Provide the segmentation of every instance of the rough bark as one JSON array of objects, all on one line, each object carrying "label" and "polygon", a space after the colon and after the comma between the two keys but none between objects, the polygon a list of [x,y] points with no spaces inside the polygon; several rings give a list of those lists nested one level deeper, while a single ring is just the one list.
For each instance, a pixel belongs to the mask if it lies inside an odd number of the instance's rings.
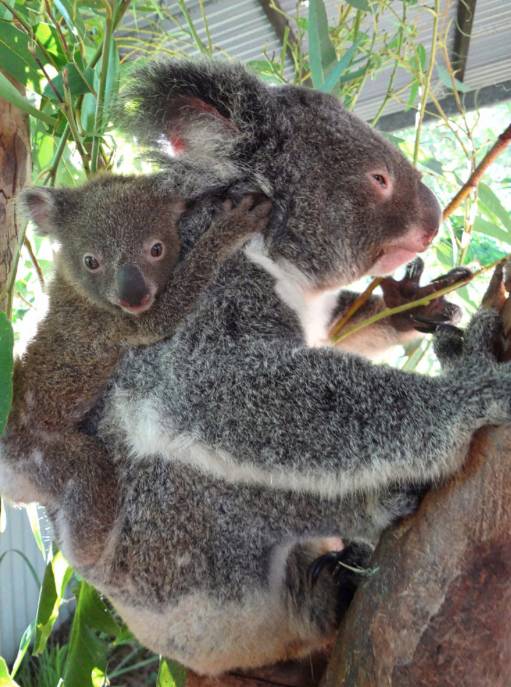
[{"label": "rough bark", "polygon": [[[28,126],[28,118],[6,101],[0,98],[0,293],[4,291],[5,285],[9,283],[12,271],[15,267],[15,259],[20,241],[23,233],[24,224],[18,215],[14,200],[16,196],[26,183],[30,173],[30,146]],[[0,312],[8,309],[8,298],[0,298]]]},{"label": "rough bark", "polygon": [[[509,687],[511,683],[511,643],[509,636],[511,619],[511,427],[504,427],[482,429],[474,438],[464,469],[442,487],[428,493],[416,514],[384,534],[373,561],[378,571],[359,588],[342,627],[322,685],[326,687],[410,687]],[[511,301],[507,300],[503,312],[507,330],[511,329]],[[502,357],[509,360],[509,352]]]}]

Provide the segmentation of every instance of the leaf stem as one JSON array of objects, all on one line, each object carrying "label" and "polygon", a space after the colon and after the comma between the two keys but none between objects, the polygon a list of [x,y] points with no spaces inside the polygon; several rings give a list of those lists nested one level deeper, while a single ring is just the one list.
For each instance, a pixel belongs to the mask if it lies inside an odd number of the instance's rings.
[{"label": "leaf stem", "polygon": [[419,113],[417,122],[413,158],[413,164],[416,165],[418,160],[421,132],[423,124],[425,112],[431,86],[433,71],[435,64],[438,39],[439,18],[440,8],[440,0],[435,0],[433,15],[433,24],[430,59],[425,83],[424,84]]}]

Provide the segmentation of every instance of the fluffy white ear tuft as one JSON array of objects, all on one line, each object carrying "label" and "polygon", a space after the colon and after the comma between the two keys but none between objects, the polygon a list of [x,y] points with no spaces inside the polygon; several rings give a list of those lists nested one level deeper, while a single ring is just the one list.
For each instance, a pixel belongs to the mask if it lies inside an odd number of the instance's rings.
[{"label": "fluffy white ear tuft", "polygon": [[54,195],[51,189],[40,187],[34,187],[23,190],[19,198],[19,204],[25,216],[35,224],[39,233],[44,234],[55,234],[55,227],[53,221],[55,206],[55,202]]},{"label": "fluffy white ear tuft", "polygon": [[222,114],[213,106],[197,97],[179,96],[172,101],[167,110],[166,115],[167,119],[165,136],[172,147],[173,154],[177,156],[186,155],[193,158],[220,158],[227,157],[229,148],[240,133],[237,127],[229,117]]}]

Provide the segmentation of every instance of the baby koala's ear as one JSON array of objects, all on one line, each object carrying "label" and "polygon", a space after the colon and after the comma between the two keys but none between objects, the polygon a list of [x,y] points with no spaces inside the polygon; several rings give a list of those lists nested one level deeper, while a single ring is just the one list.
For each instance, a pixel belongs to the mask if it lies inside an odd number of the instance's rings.
[{"label": "baby koala's ear", "polygon": [[45,187],[32,187],[23,190],[18,199],[19,205],[24,215],[35,224],[38,233],[58,238],[60,227],[66,209],[70,204],[71,198],[73,191],[70,189],[57,189]]},{"label": "baby koala's ear", "polygon": [[43,187],[34,187],[23,190],[19,197],[18,202],[23,214],[36,225],[38,232],[45,235],[56,235],[56,230],[55,223],[56,205],[55,190]]}]

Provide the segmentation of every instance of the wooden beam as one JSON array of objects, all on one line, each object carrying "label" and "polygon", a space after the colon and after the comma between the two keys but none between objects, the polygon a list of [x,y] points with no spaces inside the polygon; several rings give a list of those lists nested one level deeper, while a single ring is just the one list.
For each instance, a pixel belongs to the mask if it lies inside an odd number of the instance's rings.
[{"label": "wooden beam", "polygon": [[285,15],[278,0],[259,0],[259,3],[264,11],[270,23],[281,43],[284,44],[284,37],[287,28],[288,31],[288,38],[290,42],[296,43],[297,39],[287,18]]},{"label": "wooden beam", "polygon": [[458,0],[457,13],[454,41],[452,52],[452,66],[456,73],[456,78],[463,82],[468,57],[471,35],[477,0]]}]

